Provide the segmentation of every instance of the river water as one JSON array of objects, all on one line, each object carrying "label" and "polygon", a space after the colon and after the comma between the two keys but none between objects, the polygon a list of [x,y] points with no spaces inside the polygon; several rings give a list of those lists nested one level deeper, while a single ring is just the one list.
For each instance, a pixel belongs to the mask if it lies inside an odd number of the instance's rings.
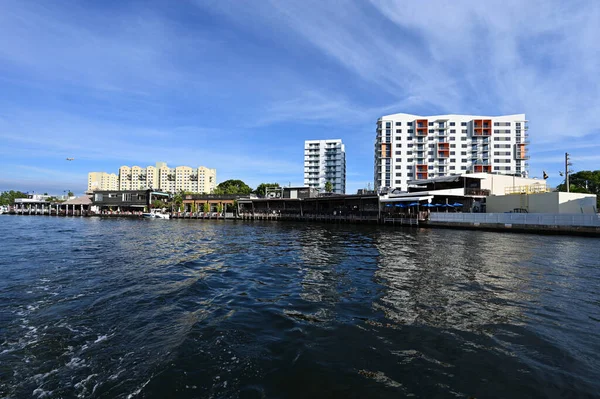
[{"label": "river water", "polygon": [[352,398],[398,397],[555,398],[596,397],[600,391],[600,240],[591,238],[498,233],[490,232],[274,222],[243,222],[39,217],[35,216],[0,216],[0,397],[165,398],[305,398],[329,397]]}]

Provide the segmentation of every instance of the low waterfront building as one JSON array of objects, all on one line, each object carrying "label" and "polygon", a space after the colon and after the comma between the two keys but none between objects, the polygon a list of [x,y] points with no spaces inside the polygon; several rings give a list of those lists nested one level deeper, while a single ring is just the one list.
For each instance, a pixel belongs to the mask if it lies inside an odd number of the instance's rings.
[{"label": "low waterfront building", "polygon": [[47,200],[51,196],[45,195],[30,194],[25,198],[17,198],[14,200],[14,204],[12,208],[15,213],[20,214],[50,214],[53,204],[56,210],[56,204]]},{"label": "low waterfront building", "polygon": [[242,198],[247,198],[247,196],[237,195],[224,195],[202,194],[187,194],[182,197],[183,208],[182,212],[195,214],[200,213],[217,213],[221,214],[226,213],[233,218],[235,211],[235,202]]},{"label": "low waterfront building", "polygon": [[379,218],[379,198],[377,194],[368,195],[348,195],[320,196],[300,198],[247,198],[238,200],[238,211],[240,216],[245,219],[258,219],[275,217],[284,219],[305,220],[328,220],[333,219],[360,222],[369,222],[376,223]]},{"label": "low waterfront building", "polygon": [[265,198],[286,198],[290,199],[301,198],[310,198],[319,196],[319,190],[313,187],[306,187],[302,186],[300,187],[281,187],[267,188],[265,194]]},{"label": "low waterfront building", "polygon": [[108,212],[133,213],[142,213],[145,209],[149,209],[150,205],[157,200],[163,202],[166,209],[167,203],[170,198],[170,194],[165,192],[148,190],[113,190],[97,191],[93,193],[92,200],[93,204],[96,205],[101,213]]},{"label": "low waterfront building", "polygon": [[59,215],[78,216],[89,215],[94,213],[98,210],[93,204],[90,196],[85,195],[80,197],[71,197],[65,201],[48,201],[51,197],[47,195],[29,195],[28,198],[21,198],[15,199],[14,205],[12,209],[13,212],[20,215]]},{"label": "low waterfront building", "polygon": [[483,173],[473,173],[460,175],[444,176],[421,180],[412,180],[408,182],[408,192],[396,190],[391,191],[381,196],[381,203],[419,203],[434,211],[441,209],[445,210],[449,208],[466,212],[486,212],[486,200],[492,195],[502,195],[519,190],[528,190],[532,192],[545,192],[550,191],[543,180],[513,176]]}]

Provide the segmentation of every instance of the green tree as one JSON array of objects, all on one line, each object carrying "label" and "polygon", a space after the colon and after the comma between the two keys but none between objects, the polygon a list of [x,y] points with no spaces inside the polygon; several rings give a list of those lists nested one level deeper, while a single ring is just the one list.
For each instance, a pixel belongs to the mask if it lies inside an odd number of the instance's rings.
[{"label": "green tree", "polygon": [[327,193],[331,193],[333,190],[333,186],[331,182],[329,181],[327,181],[324,188]]},{"label": "green tree", "polygon": [[223,214],[223,206],[220,202],[217,206],[217,213],[221,214],[222,212]]},{"label": "green tree", "polygon": [[74,195],[75,194],[71,191],[68,191],[67,196],[69,197],[73,197]]},{"label": "green tree", "polygon": [[252,193],[253,189],[240,180],[226,180],[218,185],[213,192],[213,194],[222,195],[248,195]]},{"label": "green tree", "polygon": [[163,208],[165,203],[159,200],[154,200],[151,204],[151,208],[156,208],[154,209]]},{"label": "green tree", "polygon": [[191,203],[190,210],[190,212],[195,213],[196,213],[197,210],[196,205],[195,203]]},{"label": "green tree", "polygon": [[203,212],[206,213],[210,212],[210,206],[208,202],[207,202],[203,204]]},{"label": "green tree", "polygon": [[254,191],[255,194],[259,196],[264,197],[266,194],[266,189],[269,188],[278,188],[281,186],[277,183],[260,183]]},{"label": "green tree", "polygon": [[172,201],[171,206],[178,211],[179,211],[180,208],[182,203],[183,203],[183,198],[181,194],[175,194],[172,199]]},{"label": "green tree", "polygon": [[13,205],[16,198],[27,198],[27,194],[20,191],[17,191],[11,190],[9,191],[5,191],[0,194],[0,205]]}]

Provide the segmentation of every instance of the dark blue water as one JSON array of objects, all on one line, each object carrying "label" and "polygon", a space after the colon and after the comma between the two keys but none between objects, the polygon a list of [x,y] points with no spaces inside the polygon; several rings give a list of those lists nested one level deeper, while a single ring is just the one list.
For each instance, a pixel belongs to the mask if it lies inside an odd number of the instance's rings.
[{"label": "dark blue water", "polygon": [[291,398],[324,397],[357,398],[387,397],[566,398],[595,397],[600,391],[600,240],[589,238],[511,234],[470,231],[412,229],[263,222],[259,223],[8,216],[0,216],[0,397],[185,398]]}]

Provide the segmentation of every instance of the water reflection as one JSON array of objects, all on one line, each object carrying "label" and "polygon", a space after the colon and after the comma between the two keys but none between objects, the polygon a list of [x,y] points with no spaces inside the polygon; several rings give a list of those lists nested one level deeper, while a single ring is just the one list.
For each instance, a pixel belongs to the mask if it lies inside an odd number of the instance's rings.
[{"label": "water reflection", "polygon": [[526,262],[534,249],[531,245],[520,245],[516,235],[502,235],[470,231],[457,231],[421,230],[418,235],[400,232],[387,232],[380,234],[375,244],[380,252],[376,277],[381,285],[386,287],[384,295],[373,306],[383,311],[388,319],[400,324],[425,324],[438,327],[449,327],[468,330],[479,330],[488,324],[515,323],[523,322],[521,302],[535,300],[527,288],[531,281],[520,266],[520,262]]}]

